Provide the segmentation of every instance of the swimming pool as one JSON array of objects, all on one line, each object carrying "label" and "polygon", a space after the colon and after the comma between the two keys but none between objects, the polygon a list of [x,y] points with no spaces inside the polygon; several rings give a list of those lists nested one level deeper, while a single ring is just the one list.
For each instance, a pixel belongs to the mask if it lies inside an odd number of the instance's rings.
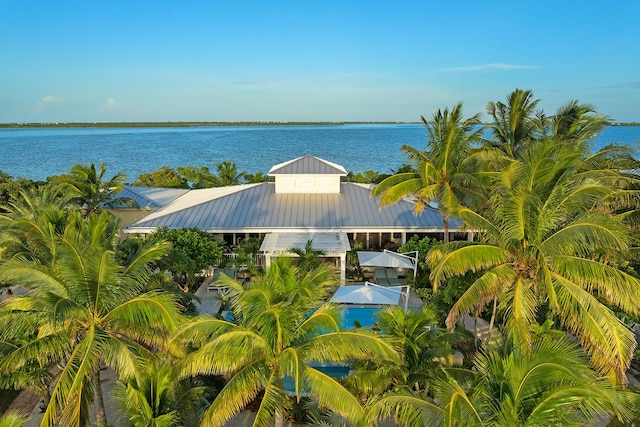
[{"label": "swimming pool", "polygon": [[340,306],[340,330],[347,330],[359,327],[370,328],[378,321],[376,314],[384,309],[384,307],[376,306],[342,305],[344,306]]}]

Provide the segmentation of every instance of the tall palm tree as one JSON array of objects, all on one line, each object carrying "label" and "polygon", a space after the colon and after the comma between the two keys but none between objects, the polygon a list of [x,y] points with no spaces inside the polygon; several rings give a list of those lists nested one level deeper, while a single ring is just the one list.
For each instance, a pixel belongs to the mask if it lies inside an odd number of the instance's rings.
[{"label": "tall palm tree", "polygon": [[146,284],[148,264],[165,254],[168,248],[166,244],[154,243],[143,245],[127,266],[120,266],[114,260],[112,247],[114,236],[111,217],[105,213],[94,215],[85,221],[78,213],[71,213],[67,226],[56,245],[56,256],[45,263],[19,255],[0,264],[0,280],[21,285],[31,290],[29,294],[5,300],[0,307],[0,320],[12,323],[16,328],[0,330],[0,338],[15,339],[11,334],[20,333],[20,324],[37,324],[37,336],[6,356],[0,363],[0,373],[13,373],[34,362],[58,363],[62,370],[51,394],[51,400],[44,414],[42,425],[53,425],[57,423],[82,426],[89,422],[89,405],[95,399],[98,424],[106,424],[106,419],[100,386],[100,366],[102,362],[127,377],[133,374],[138,356],[150,354],[151,348],[165,348],[167,334],[182,321],[173,298],[158,292],[143,294],[137,292]]},{"label": "tall palm tree", "polygon": [[477,203],[484,198],[481,188],[475,175],[473,157],[470,157],[473,143],[480,140],[479,114],[464,120],[462,114],[462,104],[458,103],[451,109],[438,110],[429,121],[422,117],[428,136],[426,151],[421,151],[407,145],[402,148],[416,168],[415,171],[397,173],[385,179],[374,187],[371,194],[380,197],[379,202],[381,207],[395,203],[407,196],[415,198],[414,214],[420,215],[427,204],[437,202],[442,213],[445,243],[449,241],[449,218],[462,205]]},{"label": "tall palm tree", "polygon": [[498,148],[505,154],[510,157],[515,157],[520,149],[537,137],[542,129],[540,123],[545,119],[539,119],[536,114],[536,110],[539,100],[534,99],[533,91],[529,90],[515,89],[507,98],[506,103],[498,102],[489,102],[486,107],[487,113],[492,117],[493,122],[488,125],[492,135],[492,139],[486,142],[491,146]]},{"label": "tall palm tree", "polygon": [[97,170],[93,162],[87,165],[83,164],[76,164],[72,166],[68,176],[68,180],[61,184],[61,188],[69,192],[72,198],[72,201],[79,205],[85,212],[86,217],[104,207],[135,206],[135,202],[131,200],[123,198],[116,198],[113,196],[122,190],[126,181],[126,175],[119,173],[107,180],[105,175],[106,173],[106,163],[102,162]]},{"label": "tall palm tree", "polygon": [[524,354],[514,350],[505,355],[493,350],[485,354],[480,353],[476,356],[473,369],[463,374],[451,371],[447,377],[437,381],[435,399],[419,394],[405,391],[388,395],[380,399],[368,408],[368,420],[383,419],[390,416],[405,426],[424,426],[435,425],[458,426],[527,426],[594,425],[605,417],[615,417],[621,420],[630,420],[634,398],[630,393],[613,389],[609,383],[591,370],[583,352],[568,338],[537,337],[532,344],[532,351]]},{"label": "tall palm tree", "polygon": [[343,363],[369,357],[377,357],[390,361],[397,361],[397,356],[391,345],[379,338],[362,331],[340,332],[338,325],[338,314],[335,308],[317,305],[336,282],[329,269],[325,266],[304,274],[282,258],[272,264],[266,273],[245,290],[237,281],[224,276],[218,283],[229,287],[229,296],[234,322],[204,316],[197,318],[177,332],[174,340],[178,343],[187,342],[199,349],[185,357],[183,364],[183,375],[225,375],[228,381],[205,413],[202,423],[211,426],[222,426],[263,391],[254,426],[266,426],[274,419],[281,421],[288,393],[299,399],[305,391],[322,406],[327,407],[354,421],[363,415],[363,410],[357,398],[352,395],[335,379],[315,367],[319,364],[332,363]]},{"label": "tall palm tree", "polygon": [[501,176],[501,180],[493,190],[492,208],[483,216],[465,208],[459,211],[460,218],[483,232],[479,242],[454,243],[436,248],[426,257],[433,267],[430,278],[436,290],[445,278],[473,271],[482,273],[452,307],[446,323],[451,329],[460,315],[494,301],[504,314],[505,326],[523,352],[529,351],[531,344],[531,326],[536,323],[540,308],[546,308],[569,331],[577,336],[599,370],[614,380],[623,382],[636,345],[633,335],[609,307],[616,306],[628,313],[638,314],[640,305],[639,280],[596,257],[598,251],[605,250],[617,253],[628,251],[631,237],[621,218],[601,209],[601,204],[618,191],[614,185],[618,172],[582,169],[588,146],[584,143],[564,144],[547,140],[528,146]]},{"label": "tall palm tree", "polygon": [[596,136],[609,124],[610,120],[607,116],[597,113],[592,105],[584,104],[579,104],[578,101],[573,100],[562,106],[558,110],[555,115],[550,118],[550,135],[556,139],[567,141],[588,141]]}]

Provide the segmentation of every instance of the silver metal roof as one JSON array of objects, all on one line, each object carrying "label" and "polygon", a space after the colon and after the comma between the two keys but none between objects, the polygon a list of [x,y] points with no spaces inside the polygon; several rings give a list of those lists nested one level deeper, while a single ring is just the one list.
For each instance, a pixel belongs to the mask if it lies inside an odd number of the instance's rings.
[{"label": "silver metal roof", "polygon": [[[193,190],[129,226],[125,231],[131,233],[147,233],[159,227],[175,228],[194,227],[214,233],[240,232],[315,231],[372,232],[408,231],[421,232],[443,232],[442,216],[438,210],[427,206],[419,217],[412,213],[414,204],[407,200],[379,209],[377,199],[370,197],[370,185],[351,183],[341,183],[341,194],[275,194],[275,183],[259,183],[237,186],[198,190]],[[458,220],[450,219],[450,228],[453,232],[462,225]]]},{"label": "silver metal roof", "polygon": [[283,175],[335,175],[346,176],[347,172],[342,166],[310,155],[306,155],[274,166],[268,172],[268,176]]},{"label": "silver metal roof", "polygon": [[115,196],[119,198],[128,198],[136,201],[140,209],[157,209],[166,205],[174,200],[190,191],[189,189],[161,188],[134,186],[125,186],[123,190]]}]

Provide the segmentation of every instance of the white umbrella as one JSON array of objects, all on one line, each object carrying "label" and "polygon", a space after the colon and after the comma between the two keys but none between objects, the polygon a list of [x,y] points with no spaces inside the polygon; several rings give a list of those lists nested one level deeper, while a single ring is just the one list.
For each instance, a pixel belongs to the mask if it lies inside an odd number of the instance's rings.
[{"label": "white umbrella", "polygon": [[384,287],[360,285],[354,286],[340,286],[339,288],[330,300],[331,303],[353,304],[376,305],[400,305],[400,297],[403,292],[403,287]]},{"label": "white umbrella", "polygon": [[379,267],[402,268],[414,270],[414,277],[415,277],[417,265],[417,251],[415,257],[386,250],[382,252],[362,251],[357,251],[359,261],[361,266],[375,266]]}]

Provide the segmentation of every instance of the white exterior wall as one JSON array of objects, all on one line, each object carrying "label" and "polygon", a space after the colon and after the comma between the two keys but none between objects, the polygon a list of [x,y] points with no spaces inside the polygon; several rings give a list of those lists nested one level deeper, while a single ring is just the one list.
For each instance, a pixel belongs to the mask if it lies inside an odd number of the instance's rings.
[{"label": "white exterior wall", "polygon": [[335,194],[340,193],[340,175],[278,175],[275,179],[275,192],[283,194],[298,194],[302,193],[315,194]]}]

